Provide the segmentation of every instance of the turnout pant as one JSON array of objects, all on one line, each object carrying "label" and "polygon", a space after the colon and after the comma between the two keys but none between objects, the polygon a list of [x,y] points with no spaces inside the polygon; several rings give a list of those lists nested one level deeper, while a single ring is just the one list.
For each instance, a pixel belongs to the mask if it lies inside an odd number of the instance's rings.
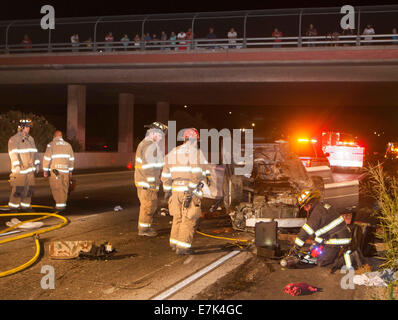
[{"label": "turnout pant", "polygon": [[65,209],[67,201],[69,186],[69,174],[67,173],[59,173],[58,176],[53,173],[52,172],[49,180],[50,186],[54,201],[55,201],[57,210],[58,209]]},{"label": "turnout pant", "polygon": [[34,178],[34,174],[35,173],[31,172],[26,174],[20,174],[12,173],[10,176],[10,184],[12,188],[9,201],[9,207],[14,208],[29,208],[31,204],[31,198],[33,194],[33,190],[35,182]]},{"label": "turnout pant", "polygon": [[152,226],[153,216],[157,209],[158,203],[158,191],[151,189],[144,189],[140,187],[137,187],[137,193],[140,203],[140,207],[138,223],[138,228],[147,228]]},{"label": "turnout pant", "polygon": [[329,245],[324,247],[324,252],[317,260],[317,265],[322,267],[325,266],[329,265],[335,262],[335,261],[338,257],[339,252],[341,248],[339,247],[341,246],[333,246]]},{"label": "turnout pant", "polygon": [[198,220],[201,216],[201,203],[200,199],[194,196],[188,208],[183,207],[185,196],[184,192],[173,192],[171,197],[169,201],[169,209],[170,213],[173,217],[173,221],[172,226],[170,237],[170,244],[175,245],[182,248],[190,248],[192,243],[195,230]]}]

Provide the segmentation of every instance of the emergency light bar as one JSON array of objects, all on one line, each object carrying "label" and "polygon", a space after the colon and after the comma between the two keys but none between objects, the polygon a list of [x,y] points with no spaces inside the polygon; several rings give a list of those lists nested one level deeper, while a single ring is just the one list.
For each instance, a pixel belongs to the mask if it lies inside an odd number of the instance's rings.
[{"label": "emergency light bar", "polygon": [[299,137],[298,142],[303,143],[309,143],[309,142],[313,143],[317,143],[317,140],[315,139],[310,139],[312,140],[308,139],[300,138]]}]

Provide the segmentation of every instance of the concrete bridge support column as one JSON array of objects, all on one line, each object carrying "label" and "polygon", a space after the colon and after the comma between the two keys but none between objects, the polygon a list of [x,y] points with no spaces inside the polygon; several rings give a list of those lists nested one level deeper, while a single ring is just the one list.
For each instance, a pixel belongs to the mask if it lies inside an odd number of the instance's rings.
[{"label": "concrete bridge support column", "polygon": [[158,101],[156,105],[156,121],[162,122],[162,123],[167,125],[169,118],[170,105],[169,102],[162,101]]},{"label": "concrete bridge support column", "polygon": [[133,135],[134,115],[134,95],[129,93],[120,93],[119,96],[119,122],[118,129],[119,127],[118,144],[118,152],[122,152],[131,153],[134,151],[133,148],[134,139]]},{"label": "concrete bridge support column", "polygon": [[68,139],[77,139],[82,147],[81,151],[85,151],[86,129],[86,86],[82,85],[68,85],[67,100],[67,135]]}]

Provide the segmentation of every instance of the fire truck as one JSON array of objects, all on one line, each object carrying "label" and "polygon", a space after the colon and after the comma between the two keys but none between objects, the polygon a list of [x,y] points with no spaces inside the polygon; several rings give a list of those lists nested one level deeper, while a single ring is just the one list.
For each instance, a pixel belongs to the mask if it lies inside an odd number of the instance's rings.
[{"label": "fire truck", "polygon": [[331,168],[340,168],[355,169],[360,170],[363,166],[364,162],[365,148],[359,145],[355,138],[352,135],[338,132],[329,131],[325,132],[322,132],[322,149],[326,155],[328,153],[328,158]]}]

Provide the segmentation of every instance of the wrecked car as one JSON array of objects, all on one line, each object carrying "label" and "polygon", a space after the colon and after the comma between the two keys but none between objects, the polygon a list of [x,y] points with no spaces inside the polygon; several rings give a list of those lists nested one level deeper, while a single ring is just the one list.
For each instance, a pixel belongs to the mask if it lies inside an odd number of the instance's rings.
[{"label": "wrecked car", "polygon": [[292,152],[288,142],[284,141],[279,141],[272,143],[267,143],[255,145],[253,155],[253,167],[250,175],[234,175],[235,165],[211,165],[211,185],[205,184],[203,189],[204,197],[211,200],[211,206],[207,205],[207,209],[214,210],[223,206],[230,217],[234,230],[253,231],[256,223],[263,221],[267,222],[274,221],[278,222],[278,228],[299,228],[306,222],[305,214],[298,209],[297,202],[297,196],[304,189],[319,189],[322,193],[323,200],[336,207],[337,210],[343,210],[348,207],[358,205],[359,191],[358,180],[339,182],[334,181],[330,168],[323,166],[306,168],[296,154]]}]

